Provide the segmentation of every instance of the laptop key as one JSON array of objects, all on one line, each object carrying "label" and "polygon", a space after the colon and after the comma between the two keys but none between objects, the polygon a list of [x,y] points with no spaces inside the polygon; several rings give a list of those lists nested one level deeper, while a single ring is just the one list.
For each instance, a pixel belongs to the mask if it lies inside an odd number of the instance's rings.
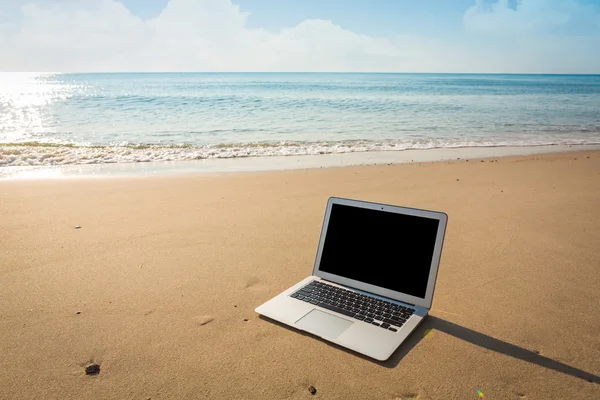
[{"label": "laptop key", "polygon": [[397,332],[397,329],[392,327],[390,327],[387,329],[393,332]]},{"label": "laptop key", "polygon": [[377,322],[372,322],[371,324],[376,326],[380,326],[381,325]]},{"label": "laptop key", "polygon": [[290,295],[290,297],[295,298],[297,298],[299,296],[298,293],[294,293]]},{"label": "laptop key", "polygon": [[374,321],[373,320],[372,318],[368,318],[368,317],[364,319],[364,322],[370,323]]},{"label": "laptop key", "polygon": [[403,322],[402,322],[395,320],[387,318],[384,318],[382,321],[391,325],[394,325],[399,327],[403,325]]},{"label": "laptop key", "polygon": [[342,308],[330,305],[322,302],[317,304],[319,306],[326,309],[345,315],[350,317],[354,317],[355,313],[345,310]]},{"label": "laptop key", "polygon": [[359,315],[358,314],[354,316],[354,318],[360,320],[364,320],[365,316]]},{"label": "laptop key", "polygon": [[309,302],[312,300],[308,297],[304,297],[303,301],[308,302]]},{"label": "laptop key", "polygon": [[[304,300],[305,297],[303,296],[297,296],[296,299],[300,300]],[[291,297],[293,297],[292,295]]]},{"label": "laptop key", "polygon": [[384,322],[384,323],[381,324],[381,327],[385,329],[389,328],[390,326],[390,324]]},{"label": "laptop key", "polygon": [[319,301],[312,299],[309,301],[310,303],[315,305],[319,304]]}]

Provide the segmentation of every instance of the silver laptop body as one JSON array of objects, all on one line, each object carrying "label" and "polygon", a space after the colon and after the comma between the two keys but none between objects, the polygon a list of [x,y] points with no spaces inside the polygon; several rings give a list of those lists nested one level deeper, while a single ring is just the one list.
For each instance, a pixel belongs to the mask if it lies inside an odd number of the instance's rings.
[{"label": "silver laptop body", "polygon": [[446,213],[332,197],[328,201],[312,276],[308,277],[260,306],[255,311],[264,316],[309,333],[380,361],[386,361],[427,315],[431,306],[447,222]]}]

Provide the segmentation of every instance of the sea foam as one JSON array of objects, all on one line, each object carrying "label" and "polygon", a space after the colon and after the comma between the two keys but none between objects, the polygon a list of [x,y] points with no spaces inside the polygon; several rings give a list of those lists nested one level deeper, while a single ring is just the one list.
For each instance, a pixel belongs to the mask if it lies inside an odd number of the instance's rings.
[{"label": "sea foam", "polygon": [[566,138],[560,140],[550,138],[544,139],[535,142],[514,140],[501,142],[488,140],[472,141],[461,141],[423,140],[410,142],[388,141],[369,141],[365,140],[320,142],[280,142],[276,143],[262,142],[239,144],[227,144],[203,146],[187,145],[160,145],[156,144],[97,146],[85,146],[66,144],[36,143],[37,142],[0,144],[0,166],[38,166],[127,163],[213,159],[226,159],[246,157],[290,156],[334,154],[361,152],[417,150],[448,148],[563,145],[600,144],[600,140],[570,140]]}]

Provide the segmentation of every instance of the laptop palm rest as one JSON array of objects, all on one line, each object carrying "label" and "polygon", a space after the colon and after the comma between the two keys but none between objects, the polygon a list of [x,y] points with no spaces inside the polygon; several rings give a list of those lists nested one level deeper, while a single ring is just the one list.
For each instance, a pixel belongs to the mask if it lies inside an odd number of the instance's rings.
[{"label": "laptop palm rest", "polygon": [[314,309],[296,322],[295,326],[300,329],[310,332],[322,337],[333,339],[337,338],[353,324],[353,322],[347,320],[325,312],[315,309]]}]

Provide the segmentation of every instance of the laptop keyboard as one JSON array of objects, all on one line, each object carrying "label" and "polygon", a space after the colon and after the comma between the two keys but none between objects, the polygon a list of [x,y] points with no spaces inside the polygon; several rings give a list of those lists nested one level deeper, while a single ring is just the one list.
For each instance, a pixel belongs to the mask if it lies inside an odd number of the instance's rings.
[{"label": "laptop keyboard", "polygon": [[324,308],[391,331],[396,332],[410,317],[414,313],[413,309],[389,302],[371,297],[333,285],[327,284],[321,281],[312,281],[312,282],[290,295],[290,297]]}]

